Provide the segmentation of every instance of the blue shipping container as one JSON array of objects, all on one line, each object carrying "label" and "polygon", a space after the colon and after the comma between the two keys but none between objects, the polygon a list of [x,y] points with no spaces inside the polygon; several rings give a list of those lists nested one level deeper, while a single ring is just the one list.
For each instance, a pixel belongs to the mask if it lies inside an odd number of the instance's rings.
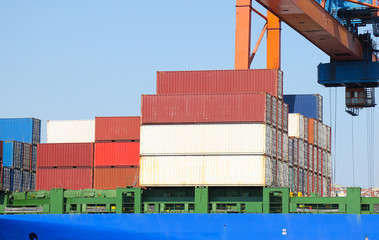
[{"label": "blue shipping container", "polygon": [[287,103],[289,107],[289,113],[301,113],[299,114],[306,116],[304,117],[316,119],[320,121],[323,121],[323,99],[321,95],[317,94],[305,94],[303,95],[284,95],[283,99],[285,103]]},{"label": "blue shipping container", "polygon": [[31,118],[17,118],[11,119],[0,119],[0,140],[7,141],[15,140],[16,141],[35,144],[40,143],[40,136],[41,122],[39,119]]},{"label": "blue shipping container", "polygon": [[23,143],[15,141],[4,141],[3,144],[3,166],[8,167],[22,168],[23,154]]},{"label": "blue shipping container", "polygon": [[8,167],[3,167],[3,171],[2,184],[2,189],[5,190],[7,189],[11,191],[14,189],[12,189],[13,181],[13,169]]}]

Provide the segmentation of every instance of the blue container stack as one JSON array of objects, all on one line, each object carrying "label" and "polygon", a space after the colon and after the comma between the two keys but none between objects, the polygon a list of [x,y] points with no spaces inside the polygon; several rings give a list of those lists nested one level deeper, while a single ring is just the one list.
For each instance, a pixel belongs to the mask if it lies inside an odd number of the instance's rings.
[{"label": "blue container stack", "polygon": [[284,95],[283,98],[284,102],[289,105],[289,113],[299,113],[304,116],[308,118],[315,119],[322,122],[323,120],[323,108],[322,110],[323,103],[323,99],[321,95],[317,94],[304,94],[300,95]]},{"label": "blue container stack", "polygon": [[2,172],[1,180],[2,189],[7,189],[13,191],[35,191],[36,173],[37,149],[37,145],[40,141],[40,136],[41,122],[39,119],[31,118],[13,118],[11,119],[0,119],[0,138],[3,149],[2,154],[0,153],[2,160]]}]

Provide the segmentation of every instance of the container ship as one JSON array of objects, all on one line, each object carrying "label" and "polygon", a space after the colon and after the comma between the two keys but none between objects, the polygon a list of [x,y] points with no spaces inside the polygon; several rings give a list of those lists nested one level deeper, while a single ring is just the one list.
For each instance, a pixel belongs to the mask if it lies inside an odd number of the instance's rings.
[{"label": "container ship", "polygon": [[377,3],[365,1],[283,0],[256,0],[268,10],[265,25],[263,33],[267,30],[267,69],[249,69],[256,50],[250,51],[250,30],[251,14],[255,12],[251,0],[237,0],[236,43],[235,69],[204,71],[157,71],[156,95],[141,95],[141,116],[98,117],[90,120],[61,120],[47,121],[47,143],[40,143],[41,121],[35,118],[13,119],[0,119],[1,190],[0,195],[0,239],[259,239],[377,239],[379,235],[379,197],[361,197],[361,188],[348,188],[346,197],[332,197],[332,128],[323,122],[323,99],[319,94],[283,95],[283,73],[280,68],[280,22],[285,22],[330,56],[333,61],[318,66],[318,82],[327,87],[346,86],[346,111],[353,116],[359,114],[359,109],[375,106],[374,88],[378,86],[375,51],[370,34],[358,35],[357,27],[369,24],[373,25],[373,35],[379,35]]}]

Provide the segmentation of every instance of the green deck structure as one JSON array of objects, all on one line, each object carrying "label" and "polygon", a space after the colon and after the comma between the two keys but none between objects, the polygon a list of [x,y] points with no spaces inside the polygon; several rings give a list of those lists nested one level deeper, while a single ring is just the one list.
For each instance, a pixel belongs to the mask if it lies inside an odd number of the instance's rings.
[{"label": "green deck structure", "polygon": [[121,188],[114,190],[97,190],[93,189],[77,190],[52,189],[48,191],[26,192],[0,192],[0,214],[80,214],[119,213],[300,213],[305,214],[309,213],[326,214],[379,214],[379,198],[371,197],[361,197],[361,188],[347,188],[347,197],[319,197],[314,194],[310,197],[290,197],[289,188],[236,187],[189,187],[167,188],[161,188]]}]

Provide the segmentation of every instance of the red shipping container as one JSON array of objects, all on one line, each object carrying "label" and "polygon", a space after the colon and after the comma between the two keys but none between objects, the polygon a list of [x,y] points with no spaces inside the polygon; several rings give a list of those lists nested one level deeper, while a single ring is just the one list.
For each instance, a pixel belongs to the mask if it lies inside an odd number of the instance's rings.
[{"label": "red shipping container", "polygon": [[141,118],[138,116],[134,117],[95,117],[95,141],[99,142],[100,141],[121,141],[140,140],[140,126]]},{"label": "red shipping container", "polygon": [[84,167],[78,168],[69,168],[66,167],[62,168],[37,168],[36,190],[49,190],[52,188],[61,188],[77,190],[84,189],[92,188],[93,184],[93,169],[89,167],[83,168]]},{"label": "red shipping container", "polygon": [[75,166],[77,167],[81,166],[86,167],[92,167],[93,163],[94,143],[53,143],[51,144],[38,144],[37,151],[37,167],[71,167]]},{"label": "red shipping container", "polygon": [[224,70],[202,71],[181,71],[161,72],[157,72],[157,94],[188,94],[201,93],[205,94],[220,93],[250,93],[265,92],[271,95],[282,99],[283,95],[283,74],[280,70],[272,69],[257,69],[255,70]]},{"label": "red shipping container", "polygon": [[142,95],[142,124],[182,123],[199,123],[244,122],[271,123],[271,96],[264,93],[243,93],[241,94],[195,94],[173,95]]},{"label": "red shipping container", "polygon": [[133,187],[139,187],[139,167],[132,168],[128,167],[127,168],[123,167],[124,168],[94,168],[94,189],[109,189],[124,188],[132,186]]},{"label": "red shipping container", "polygon": [[140,142],[111,142],[109,143],[95,143],[95,166],[132,166],[139,165],[139,156],[140,156],[139,152]]}]

